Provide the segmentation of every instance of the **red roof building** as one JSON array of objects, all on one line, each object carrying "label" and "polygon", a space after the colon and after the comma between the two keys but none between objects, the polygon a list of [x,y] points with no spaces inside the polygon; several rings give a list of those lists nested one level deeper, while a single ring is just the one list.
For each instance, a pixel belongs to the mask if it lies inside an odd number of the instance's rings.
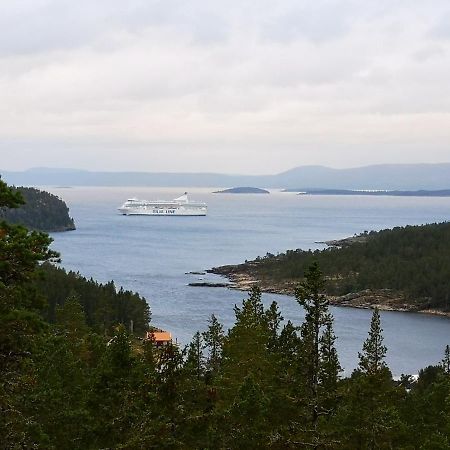
[{"label": "red roof building", "polygon": [[151,331],[147,332],[146,339],[150,339],[151,340],[155,343],[156,347],[160,347],[172,343],[172,338],[171,333],[166,331],[160,330],[156,331]]}]

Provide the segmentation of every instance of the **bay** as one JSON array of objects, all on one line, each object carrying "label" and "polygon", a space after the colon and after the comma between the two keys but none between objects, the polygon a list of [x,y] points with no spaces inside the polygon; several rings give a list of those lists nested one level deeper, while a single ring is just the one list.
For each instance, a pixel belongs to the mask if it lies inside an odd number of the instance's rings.
[{"label": "bay", "polygon": [[[63,267],[103,282],[114,280],[116,285],[138,292],[148,300],[151,308],[153,325],[169,330],[181,345],[188,343],[194,333],[207,327],[207,320],[213,312],[227,328],[234,322],[233,306],[241,303],[246,293],[222,288],[189,287],[188,282],[220,279],[213,275],[192,275],[185,272],[200,271],[217,265],[239,263],[267,252],[274,253],[296,248],[309,249],[325,247],[314,242],[347,237],[360,232],[401,226],[445,221],[450,218],[450,198],[338,196],[303,196],[275,191],[268,195],[211,194],[218,187],[207,189],[189,188],[190,198],[207,202],[209,208],[207,217],[172,217],[122,216],[116,210],[129,196],[148,199],[171,199],[180,195],[182,190],[174,188],[98,187],[44,188],[66,200],[77,227],[76,231],[52,234],[54,241],[52,247],[61,253]],[[450,322],[447,318],[400,312],[382,312],[382,324],[388,352],[387,362],[394,374],[415,373],[421,368],[441,361],[445,345],[450,343]],[[339,355],[347,374],[357,365],[357,355],[367,334],[372,311],[333,307]],[[301,323],[303,313],[293,297],[265,294],[264,301],[268,305],[273,299],[279,303],[283,316],[297,324]]]}]

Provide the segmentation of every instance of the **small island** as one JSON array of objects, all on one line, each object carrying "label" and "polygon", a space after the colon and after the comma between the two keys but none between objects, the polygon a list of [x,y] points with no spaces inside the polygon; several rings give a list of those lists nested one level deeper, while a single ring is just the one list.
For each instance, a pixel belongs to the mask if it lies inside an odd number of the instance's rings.
[{"label": "small island", "polygon": [[33,188],[27,187],[14,187],[12,191],[19,191],[26,203],[17,208],[0,208],[0,221],[3,220],[12,224],[20,224],[32,230],[48,232],[60,232],[64,231],[75,230],[74,220],[69,215],[69,209],[64,201],[55,195],[48,192]]},{"label": "small island", "polygon": [[263,189],[254,187],[233,187],[235,188],[231,188],[213,192],[215,194],[269,194],[271,193],[267,190]]}]

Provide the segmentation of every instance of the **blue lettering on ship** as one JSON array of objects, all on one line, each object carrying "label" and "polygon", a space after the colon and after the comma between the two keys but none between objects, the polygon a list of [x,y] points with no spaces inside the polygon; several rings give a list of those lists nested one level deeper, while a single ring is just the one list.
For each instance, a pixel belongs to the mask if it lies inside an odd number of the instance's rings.
[{"label": "blue lettering on ship", "polygon": [[153,214],[175,214],[175,210],[163,210],[153,209]]}]

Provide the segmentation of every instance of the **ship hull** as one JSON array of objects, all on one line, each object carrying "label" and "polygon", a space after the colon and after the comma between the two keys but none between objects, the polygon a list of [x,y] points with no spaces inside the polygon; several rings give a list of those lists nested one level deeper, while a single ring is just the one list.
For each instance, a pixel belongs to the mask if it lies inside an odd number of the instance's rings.
[{"label": "ship hull", "polygon": [[141,208],[131,209],[126,208],[122,208],[118,211],[123,215],[133,215],[156,216],[206,216],[207,213],[206,210],[202,211],[188,210],[189,209],[180,210],[182,209],[176,210],[146,210]]}]

